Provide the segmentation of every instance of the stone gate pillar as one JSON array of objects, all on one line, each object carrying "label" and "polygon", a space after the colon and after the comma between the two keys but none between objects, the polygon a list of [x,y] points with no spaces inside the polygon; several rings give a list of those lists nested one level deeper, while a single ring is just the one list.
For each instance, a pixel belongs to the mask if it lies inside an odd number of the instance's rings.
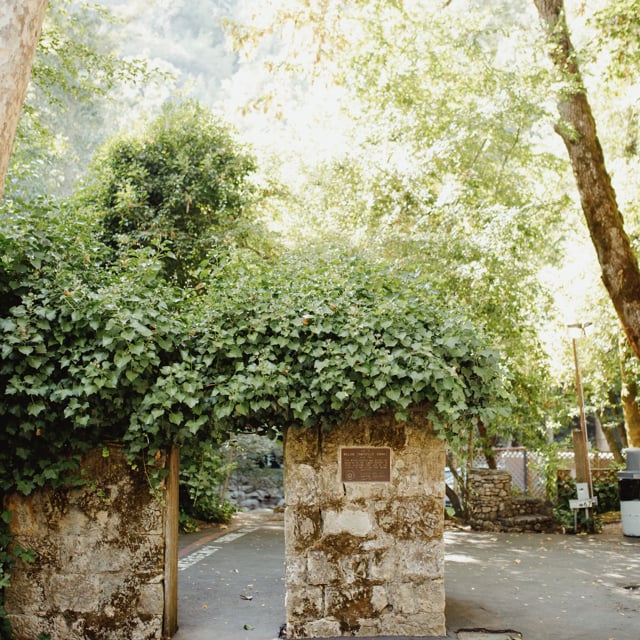
[{"label": "stone gate pillar", "polygon": [[285,437],[285,515],[287,632],[289,638],[347,636],[445,636],[444,555],[443,535],[444,513],[444,443],[436,437],[423,411],[414,410],[408,423],[397,422],[388,414],[343,423],[332,430],[289,428]]},{"label": "stone gate pillar", "polygon": [[5,497],[4,507],[14,513],[10,525],[14,543],[34,552],[33,563],[18,562],[11,572],[11,586],[5,590],[5,607],[15,640],[32,640],[46,636],[54,640],[85,640],[92,638],[103,640],[161,640],[165,609],[164,586],[167,547],[165,543],[166,508],[162,500],[151,493],[144,469],[132,470],[118,445],[111,445],[108,450],[96,449],[86,454],[82,461],[86,482],[83,486],[55,489],[43,488],[26,497],[15,493]]}]

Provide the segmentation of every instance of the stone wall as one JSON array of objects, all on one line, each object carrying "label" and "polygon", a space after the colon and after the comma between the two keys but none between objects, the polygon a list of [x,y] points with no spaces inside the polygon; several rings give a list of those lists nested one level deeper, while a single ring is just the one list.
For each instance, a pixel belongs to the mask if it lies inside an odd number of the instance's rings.
[{"label": "stone wall", "polygon": [[[389,415],[346,422],[329,432],[320,429],[287,429],[285,441],[285,516],[287,633],[289,638],[345,636],[445,636],[444,551],[443,545],[444,443],[436,437],[423,412],[414,411],[409,423],[398,423]],[[341,450],[345,447],[390,448],[390,481],[342,481]]]},{"label": "stone wall", "polygon": [[91,452],[82,463],[87,475],[88,485],[82,488],[37,491],[28,497],[13,494],[5,498],[5,507],[13,512],[11,527],[15,544],[35,551],[35,562],[28,564],[19,562],[11,574],[11,586],[5,590],[6,609],[16,640],[34,640],[41,634],[49,634],[52,640],[148,640],[161,638],[164,606],[164,510],[161,501],[152,497],[144,472],[133,473],[117,447],[111,447],[107,458],[102,455],[102,449]]},{"label": "stone wall", "polygon": [[469,475],[470,507],[470,523],[473,529],[485,531],[502,531],[517,532],[534,531],[539,532],[556,530],[557,526],[554,520],[551,505],[537,498],[511,495],[511,475],[508,471],[479,468],[470,470]]},{"label": "stone wall", "polygon": [[469,483],[471,514],[471,522],[485,529],[488,522],[496,523],[500,518],[510,516],[511,476],[509,472],[505,471],[485,469],[472,469],[469,473]]}]

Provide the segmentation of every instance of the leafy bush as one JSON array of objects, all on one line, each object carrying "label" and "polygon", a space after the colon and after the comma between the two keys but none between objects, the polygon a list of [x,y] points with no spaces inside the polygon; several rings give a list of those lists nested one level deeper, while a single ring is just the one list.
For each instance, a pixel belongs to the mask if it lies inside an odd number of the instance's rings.
[{"label": "leafy bush", "polygon": [[188,514],[181,508],[180,508],[178,520],[179,528],[180,532],[185,533],[191,533],[196,532],[200,530],[200,524],[192,516]]},{"label": "leafy bush", "polygon": [[210,374],[208,386],[213,420],[226,431],[247,427],[273,429],[277,427],[324,424],[327,428],[347,416],[357,417],[382,410],[394,412],[398,419],[405,420],[410,405],[427,404],[437,426],[447,425],[446,437],[454,437],[478,415],[488,423],[507,412],[511,398],[498,353],[487,346],[481,332],[451,307],[444,308],[417,273],[407,273],[383,263],[377,264],[360,257],[337,252],[316,254],[309,250],[303,255],[290,252],[273,263],[242,258],[221,266],[210,284],[208,294],[200,300],[208,312],[194,334],[194,348]]},{"label": "leafy bush", "polygon": [[150,249],[139,250],[109,267],[94,267],[105,249],[87,232],[87,223],[62,211],[33,212],[5,227],[0,235],[0,330],[2,338],[0,419],[3,441],[12,444],[0,450],[0,490],[16,489],[26,494],[48,481],[67,482],[67,472],[75,467],[74,454],[109,439],[124,440],[130,457],[146,452],[151,458],[169,443],[254,428],[277,430],[285,426],[324,424],[328,428],[338,420],[388,409],[404,420],[411,405],[427,404],[437,425],[448,425],[446,436],[453,438],[477,415],[487,422],[506,411],[510,399],[498,354],[487,346],[480,332],[452,309],[443,309],[416,276],[354,256],[285,255],[276,264],[237,256],[212,274],[206,295],[194,295],[168,284],[161,276],[160,256]]},{"label": "leafy bush", "polygon": [[[594,496],[598,498],[598,503],[593,509],[593,519],[587,519],[584,509],[578,510],[577,519],[578,530],[595,531],[601,528],[601,519],[597,516],[610,511],[618,511],[620,507],[619,492],[616,474],[614,470],[608,478],[593,480],[593,488]],[[574,520],[574,514],[570,507],[570,500],[577,498],[576,482],[571,478],[564,478],[558,481],[557,500],[554,510],[557,519],[567,530],[575,533]]]},{"label": "leafy bush", "polygon": [[[11,215],[0,220],[0,441],[0,494],[15,490],[27,495],[38,487],[83,482],[77,472],[80,453],[110,440],[122,441],[131,462],[150,461],[171,443],[218,440],[230,433],[250,429],[278,432],[283,428],[322,425],[327,429],[344,419],[388,410],[404,421],[411,405],[426,405],[443,438],[464,438],[464,428],[478,417],[488,422],[507,411],[511,398],[498,353],[489,347],[481,332],[453,309],[443,307],[418,275],[338,252],[317,255],[289,253],[273,263],[235,252],[209,276],[204,292],[193,292],[166,281],[161,251],[149,246],[130,251],[113,263],[106,259],[108,249],[96,238],[94,222],[73,210],[43,206],[22,210],[15,201]],[[208,490],[196,464],[190,480],[194,507],[206,519],[228,517],[230,507]],[[212,451],[199,460],[210,471],[218,464]]]},{"label": "leafy bush", "polygon": [[611,477],[607,479],[598,479],[594,481],[594,493],[598,500],[597,512],[601,514],[613,511],[620,511],[620,495],[616,472],[612,472]]},{"label": "leafy bush", "polygon": [[228,459],[215,442],[208,440],[202,440],[187,441],[181,449],[180,476],[180,501],[185,514],[193,518],[210,522],[228,522],[235,511],[234,507],[226,501],[224,494],[228,477],[234,467],[234,463]]},{"label": "leafy bush", "polygon": [[[4,392],[0,405],[2,440],[11,444],[0,451],[0,490],[17,490],[26,494],[48,482],[69,482],[68,472],[76,468],[75,454],[110,439],[126,439],[131,456],[152,448],[151,455],[174,439],[179,441],[208,421],[191,394],[197,387],[180,351],[189,328],[179,309],[183,293],[170,287],[159,276],[160,262],[148,249],[131,255],[129,260],[106,269],[93,266],[101,254],[101,247],[69,213],[64,210],[29,213],[4,227],[0,242],[4,257],[0,266],[0,333],[2,337],[0,379]],[[152,397],[156,402],[147,412]]]}]

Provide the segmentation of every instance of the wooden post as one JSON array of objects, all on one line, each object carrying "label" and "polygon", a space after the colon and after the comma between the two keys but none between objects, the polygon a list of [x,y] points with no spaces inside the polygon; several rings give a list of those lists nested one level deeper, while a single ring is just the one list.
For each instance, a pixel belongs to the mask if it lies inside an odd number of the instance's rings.
[{"label": "wooden post", "polygon": [[168,475],[166,481],[165,549],[164,590],[164,606],[163,637],[170,638],[174,635],[178,628],[177,614],[178,602],[178,565],[179,501],[179,447],[174,444],[170,447],[167,460]]},{"label": "wooden post", "polygon": [[586,463],[588,459],[588,452],[586,448],[582,431],[579,428],[572,431],[576,474],[575,482],[588,483],[589,479],[588,467]]},{"label": "wooden post", "polygon": [[[586,483],[588,488],[588,495],[589,499],[593,498],[593,491],[589,461],[589,457],[587,442],[585,436],[585,432],[581,429],[577,429],[572,431],[576,474],[576,483]],[[593,509],[590,507],[585,507],[585,514],[588,519],[591,519],[593,515]]]}]

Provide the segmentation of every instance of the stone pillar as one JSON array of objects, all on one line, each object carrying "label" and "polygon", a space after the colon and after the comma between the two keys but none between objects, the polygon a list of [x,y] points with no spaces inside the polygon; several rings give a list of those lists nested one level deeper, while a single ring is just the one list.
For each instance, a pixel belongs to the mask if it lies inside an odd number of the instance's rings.
[{"label": "stone pillar", "polygon": [[[396,422],[392,415],[381,415],[343,423],[332,430],[289,428],[285,438],[285,514],[287,634],[289,638],[347,636],[445,636],[444,558],[443,535],[444,513],[444,444],[435,435],[423,411],[415,410],[407,423]],[[367,469],[346,480],[341,465],[342,449],[368,447],[364,454],[364,466],[379,453],[389,459],[388,480],[362,481],[357,477],[367,476]]]},{"label": "stone pillar", "polygon": [[473,528],[490,531],[501,529],[498,520],[511,516],[511,476],[508,471],[477,468],[469,471],[469,483],[471,514],[471,523]]},{"label": "stone pillar", "polygon": [[84,640],[89,637],[104,640],[159,640],[162,633],[164,598],[163,578],[165,557],[164,524],[166,512],[161,499],[152,496],[144,470],[132,471],[118,446],[112,446],[105,457],[102,449],[91,451],[83,461],[87,484],[77,488],[39,490],[27,497],[16,494],[5,496],[5,508],[14,512],[10,525],[14,543],[34,552],[34,563],[18,562],[11,573],[11,586],[5,590],[5,605],[15,640],[32,640],[46,634],[53,640]]}]

